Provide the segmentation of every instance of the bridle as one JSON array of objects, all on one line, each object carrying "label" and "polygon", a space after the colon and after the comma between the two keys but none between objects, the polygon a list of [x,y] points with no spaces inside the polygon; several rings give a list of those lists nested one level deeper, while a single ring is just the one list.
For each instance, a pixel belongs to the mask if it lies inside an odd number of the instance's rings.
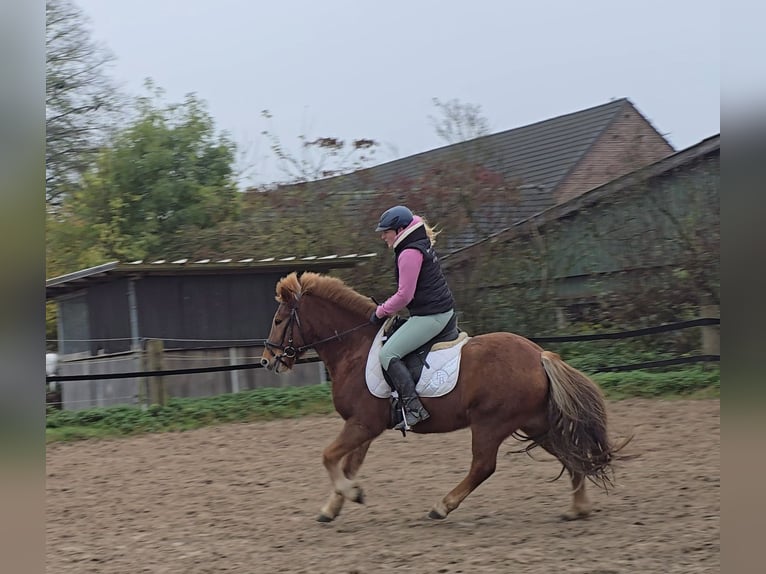
[{"label": "bridle", "polygon": [[[274,355],[277,362],[287,365],[282,358],[288,358],[293,359],[300,353],[311,347],[309,346],[304,346],[296,348],[293,343],[293,328],[297,325],[302,341],[305,341],[301,328],[300,320],[297,313],[297,310],[294,306],[291,310],[287,325],[284,331],[281,343],[275,343],[266,339],[265,342],[265,347],[269,349]],[[281,351],[281,354],[276,354],[275,349]],[[285,338],[287,338],[287,345],[284,345]]]},{"label": "bridle", "polygon": [[[307,350],[315,347],[324,343],[336,340],[341,340],[343,336],[369,325],[369,320],[356,326],[341,332],[335,331],[333,335],[310,344],[305,344],[305,337],[303,333],[297,307],[297,305],[291,308],[288,323],[284,330],[281,343],[276,343],[267,339],[265,340],[264,345],[274,354],[276,362],[288,366],[284,359],[294,359]],[[296,327],[304,344],[299,347],[295,347],[294,343],[293,332]],[[274,351],[276,350],[282,351],[279,354]]]}]

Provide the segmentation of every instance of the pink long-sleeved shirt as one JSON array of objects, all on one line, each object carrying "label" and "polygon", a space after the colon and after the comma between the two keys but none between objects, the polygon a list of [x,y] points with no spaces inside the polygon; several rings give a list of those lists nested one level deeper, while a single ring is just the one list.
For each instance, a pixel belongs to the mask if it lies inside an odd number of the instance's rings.
[{"label": "pink long-sleeved shirt", "polygon": [[[422,266],[423,256],[418,249],[404,249],[399,255],[397,264],[399,275],[397,291],[376,309],[376,315],[380,318],[393,315],[408,305],[414,297],[418,277]],[[415,215],[410,225],[397,236],[397,242],[415,228],[423,224],[422,219]]]}]

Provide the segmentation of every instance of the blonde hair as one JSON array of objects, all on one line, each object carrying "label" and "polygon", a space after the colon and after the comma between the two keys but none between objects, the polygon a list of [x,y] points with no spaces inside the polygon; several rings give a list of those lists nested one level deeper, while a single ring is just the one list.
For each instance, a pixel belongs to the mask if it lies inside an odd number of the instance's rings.
[{"label": "blonde hair", "polygon": [[436,244],[436,238],[441,232],[441,230],[435,230],[426,220],[424,216],[420,216],[423,222],[425,229],[427,235],[432,246]]}]

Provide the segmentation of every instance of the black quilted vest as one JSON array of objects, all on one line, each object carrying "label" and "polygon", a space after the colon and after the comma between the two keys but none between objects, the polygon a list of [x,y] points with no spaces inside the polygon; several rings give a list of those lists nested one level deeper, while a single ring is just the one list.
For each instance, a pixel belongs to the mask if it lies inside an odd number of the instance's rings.
[{"label": "black quilted vest", "polygon": [[406,249],[418,249],[423,255],[423,261],[417,281],[414,297],[407,307],[411,315],[431,315],[446,312],[454,308],[454,299],[442,271],[437,255],[428,238],[425,227],[421,226],[413,231],[398,244],[394,249],[396,257],[394,266],[397,283],[399,278],[398,259],[402,251]]}]

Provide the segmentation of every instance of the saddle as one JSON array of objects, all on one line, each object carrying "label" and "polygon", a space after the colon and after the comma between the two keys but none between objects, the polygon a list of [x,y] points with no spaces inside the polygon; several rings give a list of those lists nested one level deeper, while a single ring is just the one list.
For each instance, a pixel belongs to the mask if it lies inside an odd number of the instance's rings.
[{"label": "saddle", "polygon": [[[457,315],[453,314],[444,329],[434,337],[401,359],[406,366],[416,384],[419,380],[424,366],[428,366],[427,357],[428,353],[436,348],[447,348],[451,346],[451,343],[457,343],[461,333],[457,325]],[[386,322],[384,328],[383,339],[384,341],[405,324],[408,318],[394,316]],[[386,375],[384,370],[384,376],[391,387],[391,383]]]}]

